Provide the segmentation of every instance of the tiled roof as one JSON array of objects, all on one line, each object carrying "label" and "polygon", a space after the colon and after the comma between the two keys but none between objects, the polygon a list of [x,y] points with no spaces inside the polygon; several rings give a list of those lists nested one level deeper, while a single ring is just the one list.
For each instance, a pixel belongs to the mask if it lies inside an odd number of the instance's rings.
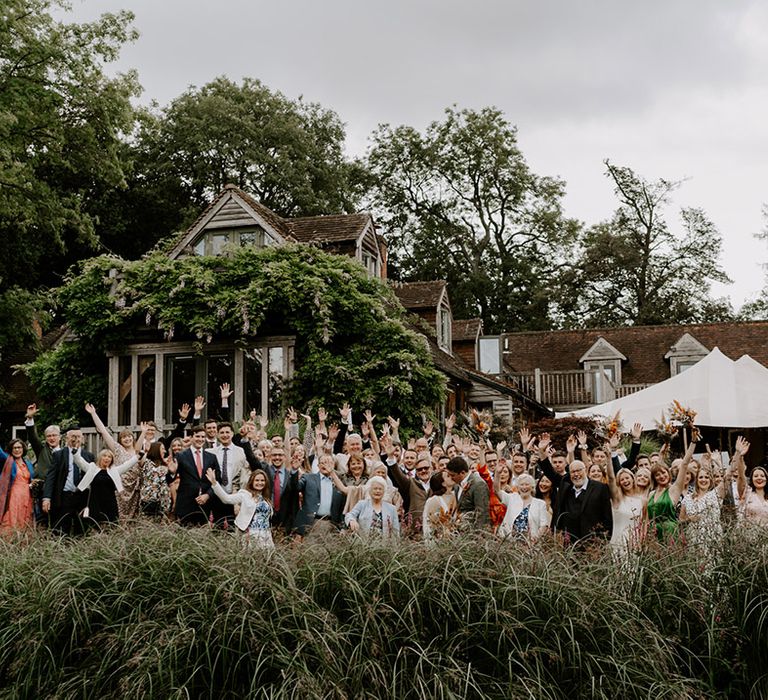
[{"label": "tiled roof", "polygon": [[411,282],[392,282],[391,287],[403,306],[407,309],[415,309],[436,308],[440,300],[441,295],[446,286],[446,282],[442,280],[435,281]]},{"label": "tiled roof", "polygon": [[285,220],[288,229],[297,241],[306,243],[317,242],[321,243],[357,240],[360,236],[371,218],[366,212],[348,215],[333,215],[306,217]]},{"label": "tiled roof", "polygon": [[[291,234],[287,221],[265,206],[263,205],[250,195],[238,187],[232,184],[227,184],[222,194],[228,191],[234,192],[241,198],[271,226],[286,239],[291,239]],[[219,200],[218,196],[214,201]]]},{"label": "tiled roof", "polygon": [[768,321],[742,322],[683,325],[650,326],[513,333],[504,335],[509,347],[504,356],[505,362],[518,372],[531,371],[537,367],[544,371],[580,369],[579,358],[602,336],[629,359],[622,364],[622,384],[658,383],[670,377],[670,363],[664,356],[686,331],[711,351],[716,345],[725,355],[735,360],[745,353],[768,367]]},{"label": "tiled roof", "polygon": [[477,338],[481,328],[482,322],[480,318],[475,318],[471,319],[454,319],[452,323],[452,335],[453,341],[465,341],[469,340],[473,341]]}]

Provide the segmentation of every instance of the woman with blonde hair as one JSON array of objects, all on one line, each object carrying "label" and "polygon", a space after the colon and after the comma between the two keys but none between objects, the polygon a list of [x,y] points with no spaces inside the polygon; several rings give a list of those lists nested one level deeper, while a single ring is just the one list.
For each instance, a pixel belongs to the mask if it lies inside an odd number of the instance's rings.
[{"label": "woman with blonde hair", "polygon": [[86,462],[79,451],[74,454],[73,458],[83,475],[77,487],[80,491],[88,490],[87,504],[82,516],[98,523],[113,523],[119,521],[119,515],[117,495],[123,491],[122,476],[132,470],[137,464],[143,453],[135,454],[122,463],[115,466],[115,454],[110,449],[104,449],[99,452],[96,463]]},{"label": "woman with blonde hair", "polygon": [[721,504],[723,500],[725,487],[725,479],[716,486],[712,470],[710,466],[700,466],[696,475],[693,492],[685,495],[682,502],[680,513],[680,520],[685,523],[685,533],[688,544],[698,550],[708,567],[713,566],[715,549],[722,537],[723,533],[721,521]]}]

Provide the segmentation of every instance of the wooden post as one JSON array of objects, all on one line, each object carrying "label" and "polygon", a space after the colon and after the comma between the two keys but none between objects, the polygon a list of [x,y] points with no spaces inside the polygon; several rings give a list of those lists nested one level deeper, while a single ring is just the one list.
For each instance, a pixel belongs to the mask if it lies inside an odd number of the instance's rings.
[{"label": "wooden post", "polygon": [[535,394],[535,398],[540,404],[542,401],[542,394],[541,375],[541,371],[539,368],[535,368],[534,371]]}]

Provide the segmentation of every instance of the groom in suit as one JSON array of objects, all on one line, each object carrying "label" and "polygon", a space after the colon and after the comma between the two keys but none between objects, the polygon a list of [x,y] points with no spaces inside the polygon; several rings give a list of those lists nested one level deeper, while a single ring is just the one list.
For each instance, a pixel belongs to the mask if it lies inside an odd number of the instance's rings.
[{"label": "groom in suit", "polygon": [[205,450],[206,436],[205,428],[200,425],[193,427],[190,447],[178,453],[177,457],[179,484],[176,500],[176,516],[183,525],[204,525],[209,521],[214,503],[219,503],[212,489],[211,483],[205,476],[207,469],[214,469],[216,481],[221,481],[221,473],[219,463],[215,455]]},{"label": "groom in suit", "polygon": [[490,528],[490,516],[489,507],[490,491],[488,486],[476,471],[470,471],[466,460],[461,456],[455,456],[447,463],[446,469],[455,484],[454,491],[457,501],[457,515],[459,527],[463,531],[473,530],[477,531]]},{"label": "groom in suit", "polygon": [[549,459],[550,437],[545,433],[540,437],[538,445],[540,456],[539,467],[550,480],[556,493],[553,497],[553,514],[551,526],[554,532],[562,534],[566,542],[583,544],[589,541],[610,540],[613,530],[613,517],[609,489],[604,483],[588,479],[586,465],[578,460],[571,462],[568,475],[562,475],[555,471]]}]

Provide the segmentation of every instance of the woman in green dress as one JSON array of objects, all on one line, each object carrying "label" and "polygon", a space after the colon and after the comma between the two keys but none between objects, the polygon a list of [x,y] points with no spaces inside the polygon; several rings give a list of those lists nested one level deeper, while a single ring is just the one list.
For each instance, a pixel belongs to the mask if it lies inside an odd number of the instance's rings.
[{"label": "woman in green dress", "polygon": [[651,473],[653,485],[653,489],[649,497],[647,506],[648,516],[651,526],[655,530],[658,541],[664,542],[675,536],[678,531],[678,525],[677,506],[685,488],[686,476],[695,448],[696,443],[691,441],[679,467],[676,478],[673,483],[669,467],[663,463],[657,463],[652,469]]}]

